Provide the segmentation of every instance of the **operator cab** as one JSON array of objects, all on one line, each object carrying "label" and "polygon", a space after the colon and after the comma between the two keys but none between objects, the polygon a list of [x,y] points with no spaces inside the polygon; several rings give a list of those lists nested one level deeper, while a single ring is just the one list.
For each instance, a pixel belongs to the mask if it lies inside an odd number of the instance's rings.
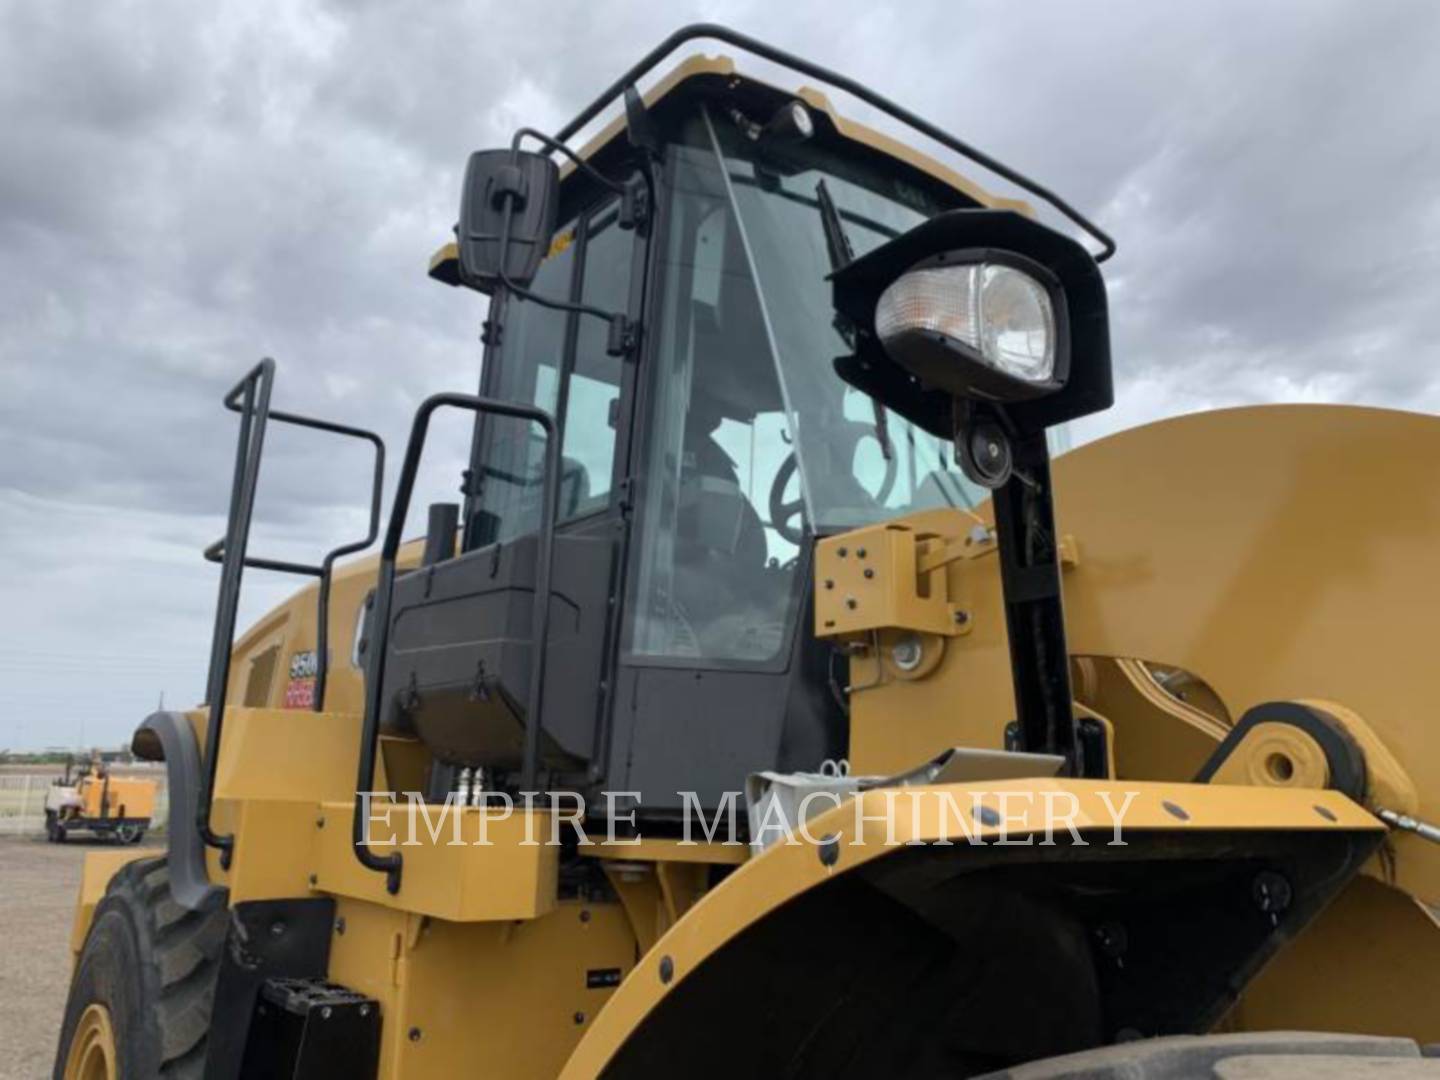
[{"label": "operator cab", "polygon": [[[555,417],[560,448],[538,761],[541,783],[638,793],[641,821],[675,817],[690,799],[710,811],[756,770],[810,771],[847,753],[846,664],[836,647],[809,634],[814,539],[934,506],[972,508],[988,494],[961,475],[949,440],[881,404],[836,374],[836,359],[852,351],[831,301],[838,219],[847,258],[858,258],[947,210],[980,206],[1024,209],[835,114],[813,90],[792,94],[738,75],[728,60],[694,58],[585,149],[559,185],[553,236],[529,281],[467,282],[490,294],[480,395],[536,407]],[[513,787],[521,772],[546,474],[545,439],[535,422],[481,412],[477,418],[458,551],[396,581],[380,717],[386,730],[420,736],[443,764],[480,768],[488,786]],[[465,275],[452,244],[432,262],[432,276],[457,286]]]}]

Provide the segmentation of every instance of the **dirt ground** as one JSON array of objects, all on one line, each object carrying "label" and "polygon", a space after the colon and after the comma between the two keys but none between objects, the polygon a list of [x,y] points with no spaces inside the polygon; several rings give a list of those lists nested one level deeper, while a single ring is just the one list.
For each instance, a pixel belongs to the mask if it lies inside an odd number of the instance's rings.
[{"label": "dirt ground", "polygon": [[40,838],[0,836],[0,983],[0,1077],[4,1080],[38,1080],[51,1075],[53,1056],[69,978],[69,933],[86,848],[108,842],[74,838],[62,845],[50,845]]}]

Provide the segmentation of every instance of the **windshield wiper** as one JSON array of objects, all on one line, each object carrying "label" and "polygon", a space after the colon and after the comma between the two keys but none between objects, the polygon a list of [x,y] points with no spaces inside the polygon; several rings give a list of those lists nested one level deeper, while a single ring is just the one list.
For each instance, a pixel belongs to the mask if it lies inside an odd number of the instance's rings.
[{"label": "windshield wiper", "polygon": [[853,248],[845,231],[841,216],[835,204],[823,177],[816,185],[816,193],[832,272],[842,269],[854,260]]},{"label": "windshield wiper", "polygon": [[[841,270],[854,260],[854,251],[844,227],[843,221],[825,181],[822,177],[816,184],[816,195],[832,272]],[[888,430],[888,421],[885,407],[878,399],[871,397],[874,415],[874,432],[884,459],[890,462],[894,453]],[[854,346],[853,329],[836,314],[836,328],[850,346]]]}]

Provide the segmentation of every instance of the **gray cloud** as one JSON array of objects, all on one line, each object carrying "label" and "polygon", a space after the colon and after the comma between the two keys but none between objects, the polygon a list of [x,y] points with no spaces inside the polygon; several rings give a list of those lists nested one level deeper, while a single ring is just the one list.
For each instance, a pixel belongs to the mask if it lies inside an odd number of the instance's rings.
[{"label": "gray cloud", "polygon": [[[198,697],[216,581],[197,549],[219,532],[234,432],[218,398],[260,354],[279,358],[281,406],[375,426],[398,449],[412,408],[427,392],[475,386],[481,303],[423,277],[428,253],[449,234],[465,153],[503,140],[520,123],[553,129],[674,25],[716,18],[853,74],[1060,190],[1120,238],[1122,252],[1109,266],[1121,403],[1082,426],[1081,437],[1191,409],[1276,400],[1348,400],[1440,411],[1440,387],[1428,334],[1440,314],[1439,80],[1429,54],[1440,30],[1440,10],[1428,3],[982,4],[754,3],[457,5],[112,3],[85,9],[0,0],[0,118],[8,147],[0,173],[0,566],[0,744],[74,741],[78,731],[117,742],[164,687],[175,701]],[[255,546],[308,557],[358,528],[366,470],[361,455],[281,431],[267,456]],[[420,505],[451,490],[465,434],[459,421],[441,426]],[[245,607],[252,616],[294,586],[255,575]]]}]

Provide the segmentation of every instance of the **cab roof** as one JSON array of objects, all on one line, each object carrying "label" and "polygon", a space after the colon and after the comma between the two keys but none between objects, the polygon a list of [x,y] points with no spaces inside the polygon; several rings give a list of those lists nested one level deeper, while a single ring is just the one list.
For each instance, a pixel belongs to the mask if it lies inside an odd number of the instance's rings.
[{"label": "cab roof", "polygon": [[[819,118],[824,118],[834,136],[847,141],[867,153],[879,155],[901,164],[952,190],[974,205],[1011,210],[1033,218],[1035,210],[1027,201],[997,195],[952,168],[900,140],[838,113],[825,93],[806,85],[792,93],[741,73],[730,56],[695,54],[680,62],[641,95],[647,109],[659,113],[685,98],[730,93],[753,98],[796,99],[803,101]],[[618,137],[626,131],[626,119],[622,110],[576,152],[588,162],[615,152]],[[450,285],[459,285],[456,245],[453,241],[442,246],[430,257],[429,276]],[[567,161],[561,168],[562,194],[576,176],[575,165]]]}]

